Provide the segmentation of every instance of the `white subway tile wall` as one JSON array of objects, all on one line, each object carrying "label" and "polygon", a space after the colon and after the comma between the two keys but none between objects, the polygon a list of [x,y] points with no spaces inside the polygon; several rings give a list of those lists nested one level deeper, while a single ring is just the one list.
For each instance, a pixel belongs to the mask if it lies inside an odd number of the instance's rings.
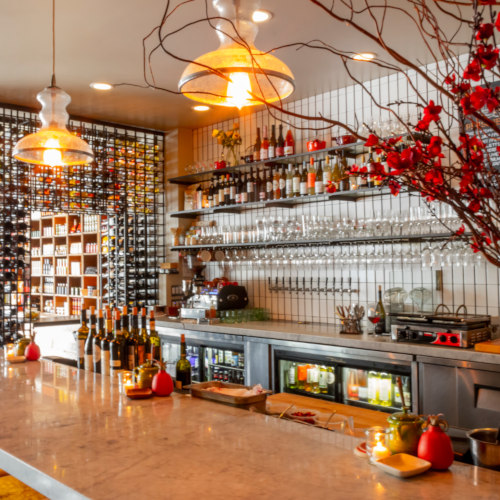
[{"label": "white subway tile wall", "polygon": [[[225,263],[209,262],[206,272],[207,278],[224,276],[247,287],[251,306],[268,308],[273,319],[315,322],[336,323],[335,306],[356,303],[366,306],[376,299],[378,284],[385,290],[401,287],[406,292],[405,309],[432,309],[443,302],[452,310],[465,303],[469,313],[499,315],[499,270],[471,252],[467,244],[443,240],[432,243],[425,241],[409,243],[403,241],[393,244],[346,244],[335,246],[304,246],[280,249],[240,249],[226,252]],[[377,227],[375,235],[387,234],[390,230],[405,234],[416,234],[420,231],[447,232],[438,222],[425,222],[420,226],[414,222],[415,207],[422,207],[419,215],[428,214],[427,205],[418,194],[403,193],[398,196],[386,195],[351,201],[331,201],[301,205],[291,208],[269,208],[243,212],[239,214],[218,214],[203,217],[216,221],[217,226],[226,226],[236,233],[262,219],[277,226],[298,223],[306,216],[324,219],[324,224],[331,224],[335,221],[364,219]],[[365,89],[358,85],[283,104],[286,109],[304,115],[325,117],[345,122],[357,129],[362,122],[385,121],[391,116],[387,110],[374,110],[369,92],[384,105],[400,101],[411,101],[416,98],[412,85],[430,99],[437,99],[436,91],[421,77],[410,71],[405,75],[392,75],[364,83]],[[234,119],[193,130],[194,162],[206,165],[220,158],[221,148],[212,137],[213,128],[228,130],[234,122],[239,123],[243,141],[240,153],[252,150],[257,128],[283,121],[286,132],[287,122],[292,123],[297,153],[306,152],[306,140],[318,138],[326,141],[328,147],[339,132],[337,128],[325,128],[325,123],[318,120],[311,122],[265,110],[245,110]],[[418,115],[417,107],[402,103],[399,107],[399,115],[414,121]],[[428,74],[436,77],[436,64],[427,67]],[[442,273],[442,286],[439,290],[437,272]],[[323,127],[319,132],[310,129]],[[434,203],[434,209],[443,210]]]}]

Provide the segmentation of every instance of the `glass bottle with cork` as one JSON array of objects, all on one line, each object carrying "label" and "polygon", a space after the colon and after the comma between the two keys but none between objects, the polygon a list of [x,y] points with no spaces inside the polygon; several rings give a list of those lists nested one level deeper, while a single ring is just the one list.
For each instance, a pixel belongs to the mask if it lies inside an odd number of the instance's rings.
[{"label": "glass bottle with cork", "polygon": [[180,358],[177,362],[176,367],[176,371],[175,388],[177,391],[184,392],[189,390],[185,387],[191,384],[191,365],[186,356],[186,346],[185,335],[181,333],[180,346]]}]

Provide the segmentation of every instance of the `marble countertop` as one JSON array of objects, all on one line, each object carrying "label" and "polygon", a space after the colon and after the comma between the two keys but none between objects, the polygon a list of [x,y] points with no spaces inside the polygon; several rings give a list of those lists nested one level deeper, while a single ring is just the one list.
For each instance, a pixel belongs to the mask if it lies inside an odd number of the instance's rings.
[{"label": "marble countertop", "polygon": [[448,472],[431,472],[405,481],[388,475],[353,454],[356,438],[178,394],[165,398],[132,401],[118,393],[117,383],[111,379],[47,361],[8,365],[0,355],[0,467],[50,498],[134,499],[138,498],[233,499],[330,497],[356,499],[446,498],[463,499],[483,499],[497,497],[500,486],[500,473],[455,462]]},{"label": "marble countertop", "polygon": [[399,342],[392,341],[390,336],[377,336],[365,333],[360,335],[340,334],[339,329],[333,325],[312,323],[301,324],[293,322],[281,321],[268,321],[231,324],[198,324],[169,319],[165,317],[159,317],[156,324],[160,327],[243,336],[275,340],[299,342],[364,349],[387,352],[470,362],[500,364],[500,355],[475,351],[472,347],[468,349]]}]

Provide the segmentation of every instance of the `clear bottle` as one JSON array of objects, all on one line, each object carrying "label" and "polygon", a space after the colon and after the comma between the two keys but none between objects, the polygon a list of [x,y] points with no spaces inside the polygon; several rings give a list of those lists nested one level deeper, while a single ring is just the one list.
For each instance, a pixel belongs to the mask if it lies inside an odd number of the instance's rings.
[{"label": "clear bottle", "polygon": [[347,384],[347,396],[349,400],[355,401],[359,400],[359,386],[358,375],[357,370],[353,368],[349,368],[349,374]]},{"label": "clear bottle", "polygon": [[335,161],[334,166],[332,172],[332,181],[337,191],[340,190],[341,171],[338,158],[338,154],[335,158]]},{"label": "clear bottle", "polygon": [[329,366],[327,368],[327,391],[328,395],[333,396],[335,396],[335,372],[333,367]]},{"label": "clear bottle", "polygon": [[297,387],[297,365],[294,361],[289,368],[288,372],[287,373],[287,385],[289,389],[296,389]]},{"label": "clear bottle", "polygon": [[319,378],[319,392],[322,394],[328,394],[328,374],[327,367],[323,365],[318,369],[320,369]]},{"label": "clear bottle", "polygon": [[299,197],[301,193],[300,190],[301,177],[300,175],[299,168],[296,164],[294,171],[292,181],[292,191],[293,197]]},{"label": "clear bottle", "polygon": [[181,333],[181,338],[180,342],[181,350],[180,358],[177,362],[176,367],[176,373],[175,386],[176,390],[181,391],[186,390],[186,386],[191,385],[191,366],[190,362],[186,359],[186,346],[185,335]]},{"label": "clear bottle", "polygon": [[343,191],[349,191],[350,189],[349,168],[347,160],[343,152],[342,154],[341,165],[341,173],[340,190]]},{"label": "clear bottle", "polygon": [[288,164],[288,170],[286,174],[285,187],[286,193],[286,197],[291,199],[294,195],[294,174],[292,168],[292,164]]},{"label": "clear bottle", "polygon": [[332,172],[330,160],[330,156],[328,155],[327,155],[324,162],[323,169],[323,188],[325,189],[329,186],[329,182],[331,182],[332,178]]}]

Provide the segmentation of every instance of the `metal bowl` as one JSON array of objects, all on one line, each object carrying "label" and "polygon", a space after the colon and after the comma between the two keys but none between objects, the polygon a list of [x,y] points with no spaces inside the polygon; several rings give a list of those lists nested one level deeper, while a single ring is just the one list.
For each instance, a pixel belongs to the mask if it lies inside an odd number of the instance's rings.
[{"label": "metal bowl", "polygon": [[466,433],[470,441],[472,458],[473,458],[474,465],[496,470],[500,470],[500,444],[496,441],[498,429],[494,428],[483,428],[481,429],[474,429]]}]

